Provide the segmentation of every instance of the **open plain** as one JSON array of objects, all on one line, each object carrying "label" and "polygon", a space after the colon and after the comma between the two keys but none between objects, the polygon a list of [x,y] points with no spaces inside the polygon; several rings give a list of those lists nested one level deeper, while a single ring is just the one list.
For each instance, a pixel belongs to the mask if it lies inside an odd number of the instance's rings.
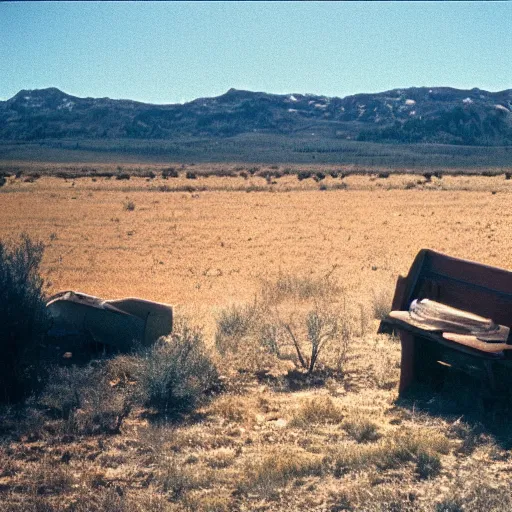
[{"label": "open plain", "polygon": [[[98,432],[86,435],[40,419],[3,415],[0,449],[0,510],[225,511],[233,510],[398,511],[507,510],[511,508],[509,440],[506,411],[489,411],[480,406],[477,395],[424,392],[398,400],[397,389],[400,361],[400,343],[385,335],[376,335],[379,317],[389,304],[398,274],[406,274],[417,252],[424,247],[503,268],[512,269],[512,181],[503,174],[488,176],[430,176],[403,174],[329,175],[329,169],[315,169],[312,176],[299,181],[296,171],[280,174],[278,165],[251,170],[233,166],[232,175],[219,176],[219,166],[178,166],[178,178],[162,177],[162,167],[126,171],[130,178],[116,179],[123,171],[111,165],[112,176],[78,176],[58,165],[30,179],[30,171],[9,176],[0,191],[0,240],[12,239],[24,232],[46,244],[42,268],[48,295],[68,288],[107,298],[135,296],[173,304],[177,315],[200,327],[223,378],[223,389],[178,422],[152,421],[143,410],[133,409],[115,435]],[[343,317],[343,355],[335,345],[327,347],[317,373],[302,379],[291,358],[273,358],[246,338],[233,354],[219,349],[220,320],[225,312],[252,307],[266,292],[280,290],[285,299],[274,297],[271,309],[282,317],[323,305]],[[295,293],[302,282],[312,286],[308,294]],[[328,293],[318,284],[328,283]]]}]

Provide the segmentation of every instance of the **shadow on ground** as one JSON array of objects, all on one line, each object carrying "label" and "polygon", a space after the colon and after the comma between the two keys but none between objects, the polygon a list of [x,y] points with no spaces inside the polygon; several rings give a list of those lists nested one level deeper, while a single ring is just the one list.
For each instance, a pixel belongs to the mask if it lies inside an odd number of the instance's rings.
[{"label": "shadow on ground", "polygon": [[422,413],[435,418],[441,418],[456,425],[465,424],[473,435],[489,436],[502,448],[507,450],[512,448],[512,431],[510,427],[512,423],[512,382],[503,382],[499,389],[492,389],[487,383],[460,372],[448,372],[443,381],[415,383],[404,395],[395,401],[396,407],[413,414]]}]

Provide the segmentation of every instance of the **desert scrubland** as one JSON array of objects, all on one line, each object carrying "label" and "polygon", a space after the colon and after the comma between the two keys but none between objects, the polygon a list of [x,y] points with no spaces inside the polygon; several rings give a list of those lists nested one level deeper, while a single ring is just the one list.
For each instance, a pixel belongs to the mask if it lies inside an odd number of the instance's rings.
[{"label": "desert scrubland", "polygon": [[[12,407],[2,410],[0,454],[0,511],[100,510],[119,511],[340,510],[397,511],[509,510],[512,505],[510,443],[506,411],[487,410],[475,391],[444,389],[438,393],[424,389],[398,400],[400,345],[393,337],[376,334],[379,319],[389,306],[397,275],[406,273],[419,249],[426,247],[495,266],[512,269],[512,181],[503,174],[489,176],[400,174],[330,175],[331,168],[314,168],[310,177],[299,180],[295,171],[284,174],[282,166],[228,169],[236,176],[218,176],[221,166],[177,166],[178,177],[162,177],[162,167],[126,171],[130,178],[116,178],[125,171],[110,165],[111,176],[76,177],[81,173],[56,165],[51,168],[8,176],[0,191],[0,240],[16,238],[22,232],[46,244],[41,270],[48,295],[68,288],[107,298],[135,296],[173,304],[178,317],[201,329],[206,348],[220,375],[220,386],[179,418],[165,418],[144,407],[131,407],[117,430],[83,427],[86,414],[93,416],[84,403],[71,415],[51,417],[39,406]],[[305,320],[312,311],[329,326],[333,318],[337,321],[314,370],[308,375],[299,363],[284,326],[288,326],[308,349]],[[129,356],[103,356],[112,373],[109,382],[113,394],[130,388]],[[283,348],[280,352],[265,344],[260,325],[267,325]]]}]

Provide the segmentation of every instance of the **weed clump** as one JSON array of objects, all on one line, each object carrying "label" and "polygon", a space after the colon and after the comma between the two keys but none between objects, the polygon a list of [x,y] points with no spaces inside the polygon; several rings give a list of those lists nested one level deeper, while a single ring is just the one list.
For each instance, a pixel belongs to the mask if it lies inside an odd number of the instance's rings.
[{"label": "weed clump", "polygon": [[273,498],[278,487],[282,487],[292,480],[313,475],[321,475],[323,470],[322,459],[320,456],[308,453],[301,450],[282,449],[278,450],[276,449],[258,461],[248,464],[245,469],[242,479],[239,485],[239,490],[244,493],[256,493],[264,497]]},{"label": "weed clump", "polygon": [[128,416],[133,404],[133,396],[124,389],[117,389],[112,386],[107,365],[96,365],[90,364],[84,367],[55,367],[51,369],[48,383],[37,403],[46,408],[47,413],[52,417],[63,420],[63,430],[71,434],[87,435],[106,434],[118,434],[124,419]]},{"label": "weed clump", "polygon": [[335,267],[326,275],[318,277],[293,275],[284,273],[280,273],[274,281],[262,280],[262,297],[267,303],[278,304],[289,299],[294,299],[302,302],[313,299],[328,299],[341,292],[340,288],[331,277]]},{"label": "weed clump", "polygon": [[356,441],[360,443],[372,442],[377,440],[381,437],[375,424],[367,419],[356,419],[354,420],[346,420],[342,423],[342,427],[347,433],[351,437]]},{"label": "weed clump", "polygon": [[389,289],[381,288],[381,289],[373,291],[372,305],[374,318],[381,321],[387,317],[391,310],[392,297]]},{"label": "weed clump", "polygon": [[237,353],[240,348],[243,338],[250,334],[253,330],[259,316],[258,306],[251,304],[242,306],[233,305],[229,308],[222,310],[217,320],[217,329],[215,339],[216,346],[219,353],[223,355],[227,352]]},{"label": "weed clump", "polygon": [[397,433],[390,438],[386,438],[376,443],[370,445],[366,444],[362,445],[346,444],[342,445],[334,452],[325,457],[324,463],[332,470],[335,477],[340,477],[349,472],[374,466],[378,470],[396,469],[411,463],[415,464],[417,474],[421,478],[432,478],[438,475],[441,469],[439,454],[447,454],[450,449],[450,442],[446,437],[425,432],[415,432],[413,433]]},{"label": "weed clump", "polygon": [[439,455],[421,451],[418,455],[416,462],[416,472],[420,479],[429,479],[434,478],[440,474],[441,468],[441,463]]},{"label": "weed clump", "polygon": [[343,418],[343,414],[339,407],[335,405],[331,398],[327,397],[322,397],[305,401],[296,413],[290,423],[290,426],[305,428],[312,424],[320,424],[339,423]]}]

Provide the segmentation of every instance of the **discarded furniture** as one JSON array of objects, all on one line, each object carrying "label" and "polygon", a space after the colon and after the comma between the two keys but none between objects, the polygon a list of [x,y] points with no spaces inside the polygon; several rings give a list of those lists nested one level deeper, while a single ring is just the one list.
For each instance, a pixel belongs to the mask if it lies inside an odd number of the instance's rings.
[{"label": "discarded furniture", "polygon": [[61,332],[80,333],[90,336],[94,341],[109,345],[124,351],[130,350],[136,345],[149,346],[160,337],[171,333],[173,322],[173,311],[170,305],[145,300],[137,298],[128,298],[117,300],[104,300],[100,298],[73,291],[65,291],[52,296],[47,302],[46,307],[53,321],[53,329]]},{"label": "discarded furniture", "polygon": [[[512,323],[512,272],[449,256],[430,250],[423,249],[417,255],[406,277],[400,276],[397,282],[390,315],[381,322],[379,332],[398,331],[402,347],[399,391],[401,395],[415,380],[427,380],[442,371],[441,365],[455,367],[485,379],[493,388],[499,379],[497,375],[511,373],[506,366],[512,366],[512,336],[509,328]],[[432,306],[437,309],[439,302],[445,309],[440,316],[432,312]],[[451,325],[452,314],[459,315],[460,325]],[[458,312],[442,305],[463,310]]]}]

